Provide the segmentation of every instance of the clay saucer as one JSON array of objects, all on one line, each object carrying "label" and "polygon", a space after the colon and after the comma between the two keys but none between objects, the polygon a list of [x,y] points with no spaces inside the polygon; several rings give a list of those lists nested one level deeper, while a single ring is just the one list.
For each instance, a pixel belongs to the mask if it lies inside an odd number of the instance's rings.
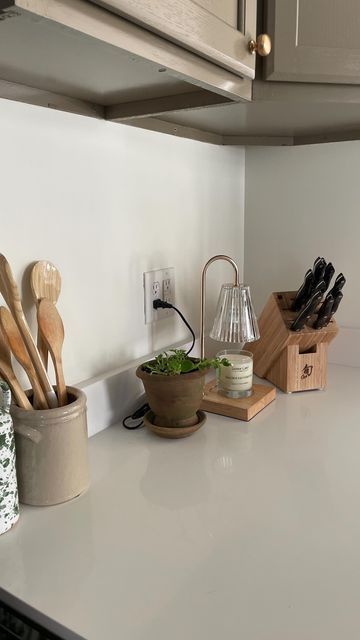
[{"label": "clay saucer", "polygon": [[150,410],[144,415],[144,425],[154,433],[161,437],[174,439],[183,438],[189,436],[195,432],[202,427],[206,420],[206,414],[202,411],[197,411],[198,421],[195,425],[179,427],[170,427],[158,426],[153,424],[154,417],[154,413]]}]

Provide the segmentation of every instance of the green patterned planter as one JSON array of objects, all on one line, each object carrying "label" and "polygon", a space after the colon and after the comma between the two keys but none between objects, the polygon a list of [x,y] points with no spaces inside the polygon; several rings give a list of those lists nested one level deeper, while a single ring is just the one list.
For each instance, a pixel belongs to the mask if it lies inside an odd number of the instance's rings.
[{"label": "green patterned planter", "polygon": [[11,394],[8,386],[6,382],[0,380],[0,534],[4,533],[10,529],[17,521],[19,517],[19,511],[18,496],[16,472],[15,443],[12,419],[9,412],[11,399]]}]

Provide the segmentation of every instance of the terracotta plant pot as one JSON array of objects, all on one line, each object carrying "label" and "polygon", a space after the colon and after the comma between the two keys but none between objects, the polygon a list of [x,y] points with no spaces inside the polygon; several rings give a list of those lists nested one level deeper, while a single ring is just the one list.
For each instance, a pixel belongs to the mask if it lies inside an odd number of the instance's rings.
[{"label": "terracotta plant pot", "polygon": [[142,380],[150,407],[155,416],[153,421],[154,425],[161,427],[181,427],[192,426],[198,423],[199,419],[197,413],[203,398],[205,381],[206,370],[196,371],[178,375],[164,375],[150,374],[143,370],[142,365],[136,370],[136,375]]}]

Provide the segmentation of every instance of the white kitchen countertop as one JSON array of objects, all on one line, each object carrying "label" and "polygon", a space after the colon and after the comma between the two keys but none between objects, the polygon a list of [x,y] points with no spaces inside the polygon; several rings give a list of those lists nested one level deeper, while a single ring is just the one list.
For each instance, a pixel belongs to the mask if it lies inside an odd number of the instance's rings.
[{"label": "white kitchen countertop", "polygon": [[177,441],[164,440],[143,430],[130,432],[117,425],[91,438],[92,484],[87,494],[67,504],[45,508],[22,507],[20,520],[13,530],[0,538],[0,597],[16,597],[88,640],[216,640],[220,638],[252,640],[359,640],[360,629],[360,369],[330,365],[328,390],[285,395],[279,392],[276,401],[248,423],[208,414],[206,426],[189,438]]}]

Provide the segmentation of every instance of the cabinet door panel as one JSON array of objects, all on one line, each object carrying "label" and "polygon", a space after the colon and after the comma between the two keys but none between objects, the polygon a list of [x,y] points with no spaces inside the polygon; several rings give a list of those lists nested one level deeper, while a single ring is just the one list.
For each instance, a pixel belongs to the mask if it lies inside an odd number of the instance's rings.
[{"label": "cabinet door panel", "polygon": [[202,7],[228,24],[236,29],[238,28],[238,0],[194,0],[196,4],[200,5]]},{"label": "cabinet door panel", "polygon": [[[248,50],[248,44],[249,40],[256,37],[256,0],[242,0],[239,4],[239,10],[237,0],[226,0],[222,3],[218,0],[201,0],[197,3],[191,0],[91,0],[94,2],[158,34],[164,38],[170,40],[239,75],[253,78],[255,74],[255,57]],[[234,12],[243,14],[242,3],[246,1],[246,21],[242,32],[234,23]]]},{"label": "cabinet door panel", "polygon": [[298,0],[267,0],[267,28],[273,40],[273,51],[265,62],[265,76],[267,80],[330,83],[360,84],[360,0]]}]

